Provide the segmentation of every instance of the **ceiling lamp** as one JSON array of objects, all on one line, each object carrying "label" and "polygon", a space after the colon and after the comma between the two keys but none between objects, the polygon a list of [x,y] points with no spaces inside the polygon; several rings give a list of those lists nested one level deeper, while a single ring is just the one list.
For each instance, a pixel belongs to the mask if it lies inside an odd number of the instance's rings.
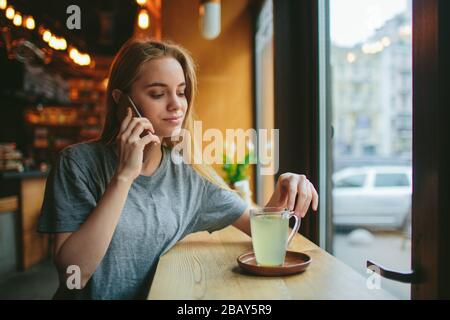
[{"label": "ceiling lamp", "polygon": [[200,6],[199,10],[200,18],[200,26],[203,37],[209,40],[215,39],[220,33],[221,29],[221,5],[220,0],[200,0]]}]

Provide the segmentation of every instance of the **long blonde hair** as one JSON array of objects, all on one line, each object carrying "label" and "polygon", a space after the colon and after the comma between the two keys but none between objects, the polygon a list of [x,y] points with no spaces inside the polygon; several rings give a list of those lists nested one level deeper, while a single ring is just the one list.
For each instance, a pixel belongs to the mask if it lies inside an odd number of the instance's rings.
[{"label": "long blonde hair", "polygon": [[[100,139],[103,143],[108,144],[114,143],[119,132],[121,118],[120,114],[122,113],[118,104],[113,98],[112,93],[114,89],[118,89],[124,92],[129,92],[133,83],[136,81],[141,66],[145,63],[156,58],[169,57],[176,59],[180,64],[184,72],[186,87],[185,95],[187,99],[188,106],[182,128],[188,131],[193,138],[194,122],[196,118],[194,111],[194,102],[197,90],[197,81],[194,61],[188,51],[179,45],[166,41],[157,41],[149,39],[136,39],[132,38],[125,43],[114,58],[110,71],[106,94],[106,107],[107,111],[102,133]],[[189,162],[195,171],[208,181],[227,190],[231,190],[211,166],[203,163],[199,164],[193,161],[196,153],[202,151],[197,148],[197,142],[195,138],[188,142],[192,144],[190,149],[195,151],[188,154]],[[169,138],[164,138],[162,144],[171,149],[182,141],[173,141]]]}]

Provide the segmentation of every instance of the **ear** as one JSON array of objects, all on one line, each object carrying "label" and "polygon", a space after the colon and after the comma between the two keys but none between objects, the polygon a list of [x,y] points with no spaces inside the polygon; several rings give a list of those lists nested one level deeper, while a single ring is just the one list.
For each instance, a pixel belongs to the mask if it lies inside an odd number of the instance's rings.
[{"label": "ear", "polygon": [[119,104],[119,102],[122,96],[122,92],[118,89],[114,89],[112,92],[112,96],[114,100],[117,103],[115,104]]}]

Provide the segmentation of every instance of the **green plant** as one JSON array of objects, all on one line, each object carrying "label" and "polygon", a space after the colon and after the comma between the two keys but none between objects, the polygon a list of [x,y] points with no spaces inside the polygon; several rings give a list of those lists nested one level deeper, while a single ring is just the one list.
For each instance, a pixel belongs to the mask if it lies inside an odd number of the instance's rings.
[{"label": "green plant", "polygon": [[223,155],[223,163],[222,169],[225,174],[225,181],[232,185],[236,182],[248,179],[249,177],[248,168],[252,160],[253,154],[251,151],[247,151],[244,159],[243,163],[233,163],[225,152]]}]

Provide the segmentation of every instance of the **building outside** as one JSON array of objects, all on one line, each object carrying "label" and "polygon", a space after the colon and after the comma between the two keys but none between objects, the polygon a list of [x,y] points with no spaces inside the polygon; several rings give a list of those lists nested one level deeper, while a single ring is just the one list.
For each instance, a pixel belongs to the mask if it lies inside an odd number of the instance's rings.
[{"label": "building outside", "polygon": [[351,47],[338,47],[332,43],[331,58],[333,119],[335,170],[349,165],[373,163],[410,163],[412,151],[412,65],[411,20],[410,9],[386,21],[365,43],[359,43]]}]

